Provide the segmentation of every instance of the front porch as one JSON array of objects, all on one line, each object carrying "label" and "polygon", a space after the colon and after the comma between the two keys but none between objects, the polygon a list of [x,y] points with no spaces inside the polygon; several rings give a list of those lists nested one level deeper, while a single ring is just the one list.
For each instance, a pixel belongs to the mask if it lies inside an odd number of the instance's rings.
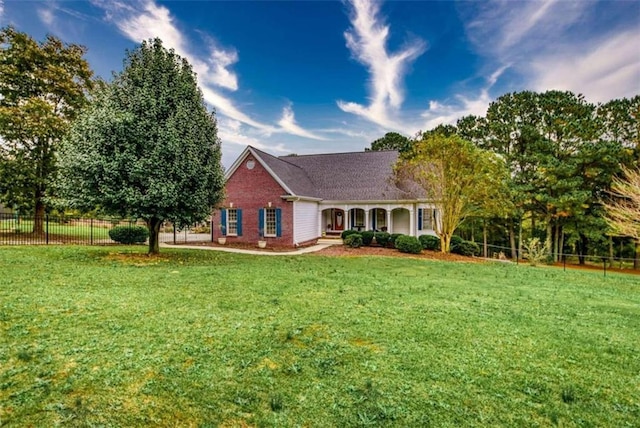
[{"label": "front porch", "polygon": [[338,236],[345,230],[372,231],[416,235],[416,210],[413,204],[364,204],[362,205],[350,205],[327,207],[320,207],[320,236]]}]

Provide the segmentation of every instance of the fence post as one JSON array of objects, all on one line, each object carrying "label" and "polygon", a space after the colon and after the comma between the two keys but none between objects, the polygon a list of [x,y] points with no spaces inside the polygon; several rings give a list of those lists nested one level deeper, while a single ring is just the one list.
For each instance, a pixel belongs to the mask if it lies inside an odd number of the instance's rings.
[{"label": "fence post", "polygon": [[173,225],[173,244],[176,245],[176,227],[174,222]]},{"label": "fence post", "polygon": [[93,245],[93,218],[91,218],[90,223],[90,245]]},{"label": "fence post", "polygon": [[47,246],[49,243],[49,216],[47,213],[45,216],[45,242]]},{"label": "fence post", "polygon": [[606,277],[606,265],[607,261],[606,257],[603,257],[603,263],[604,277]]}]

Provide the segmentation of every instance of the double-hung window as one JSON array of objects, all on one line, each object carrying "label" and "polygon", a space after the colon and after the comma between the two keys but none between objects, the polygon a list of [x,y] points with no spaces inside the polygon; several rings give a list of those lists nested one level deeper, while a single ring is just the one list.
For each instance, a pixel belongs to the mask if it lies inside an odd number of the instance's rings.
[{"label": "double-hung window", "polygon": [[435,230],[435,209],[428,209],[418,208],[418,230]]},{"label": "double-hung window", "polygon": [[264,237],[273,237],[277,236],[277,229],[276,224],[277,226],[276,215],[276,208],[266,208],[264,211],[265,218],[264,225],[265,223]]},{"label": "double-hung window", "polygon": [[281,208],[261,208],[259,211],[259,228],[260,236],[267,237],[281,237]]},{"label": "double-hung window", "polygon": [[227,212],[227,235],[232,236],[237,236],[238,228],[238,214],[237,209],[228,209]]},{"label": "double-hung window", "polygon": [[242,210],[237,208],[229,208],[225,209],[222,209],[221,216],[222,235],[229,236],[242,236]]}]

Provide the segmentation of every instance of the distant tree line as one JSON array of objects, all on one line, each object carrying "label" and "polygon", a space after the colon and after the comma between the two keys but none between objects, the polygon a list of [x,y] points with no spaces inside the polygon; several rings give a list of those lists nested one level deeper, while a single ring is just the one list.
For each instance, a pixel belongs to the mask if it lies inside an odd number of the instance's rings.
[{"label": "distant tree line", "polygon": [[[423,165],[422,172],[441,161],[437,156],[457,141],[452,135],[469,142],[479,151],[473,155],[479,163],[487,161],[480,152],[487,152],[497,156],[504,165],[505,173],[494,183],[485,176],[474,182],[474,190],[462,198],[470,205],[456,227],[457,232],[469,235],[481,230],[485,241],[510,247],[512,255],[520,252],[526,239],[537,238],[546,244],[551,260],[557,261],[562,253],[577,253],[582,264],[588,254],[612,255],[617,244],[633,248],[630,255],[635,254],[635,266],[638,266],[638,238],[628,231],[637,230],[640,219],[635,211],[626,217],[629,224],[620,227],[620,216],[616,217],[607,208],[616,204],[628,207],[633,197],[629,190],[637,177],[640,158],[640,95],[599,104],[588,103],[581,95],[563,91],[549,91],[542,93],[525,91],[503,95],[490,104],[485,116],[465,116],[454,125],[441,125],[414,138],[409,138],[391,132],[371,144],[371,150],[395,149],[401,152],[402,167],[409,168],[410,160]],[[451,171],[464,175],[466,158],[452,153],[447,155]],[[440,140],[440,147],[424,153],[425,141],[432,146],[436,134]],[[486,186],[491,185],[496,191],[487,193]],[[447,195],[460,187],[452,186]]]}]

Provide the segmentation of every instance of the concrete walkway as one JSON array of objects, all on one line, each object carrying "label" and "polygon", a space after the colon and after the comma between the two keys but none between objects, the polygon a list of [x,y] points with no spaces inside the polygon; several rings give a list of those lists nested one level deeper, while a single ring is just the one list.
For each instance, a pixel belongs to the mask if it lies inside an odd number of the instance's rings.
[{"label": "concrete walkway", "polygon": [[163,248],[193,249],[202,250],[210,250],[234,253],[268,256],[288,256],[305,254],[319,251],[335,244],[319,244],[295,250],[289,251],[277,252],[253,250],[242,249],[227,247],[200,245],[202,246],[194,245],[177,245],[162,243],[159,245]]}]

